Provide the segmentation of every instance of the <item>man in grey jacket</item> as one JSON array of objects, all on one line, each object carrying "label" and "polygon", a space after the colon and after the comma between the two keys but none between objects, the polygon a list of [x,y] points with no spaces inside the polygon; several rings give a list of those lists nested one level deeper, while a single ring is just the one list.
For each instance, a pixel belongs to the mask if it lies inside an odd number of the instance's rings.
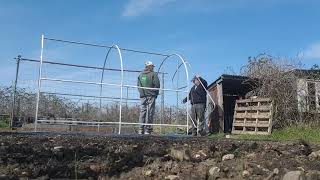
[{"label": "man in grey jacket", "polygon": [[[145,68],[143,72],[141,72],[138,78],[137,85],[139,87],[144,87],[142,88],[138,88],[141,102],[140,109],[139,123],[145,123],[152,124],[155,111],[155,103],[156,99],[159,94],[159,89],[151,89],[154,88],[160,88],[160,82],[158,76],[158,74],[153,71],[154,69],[154,65],[151,61],[147,61],[145,64]],[[153,129],[151,125],[140,125],[139,132],[137,133],[142,134],[148,134],[152,133]]]}]

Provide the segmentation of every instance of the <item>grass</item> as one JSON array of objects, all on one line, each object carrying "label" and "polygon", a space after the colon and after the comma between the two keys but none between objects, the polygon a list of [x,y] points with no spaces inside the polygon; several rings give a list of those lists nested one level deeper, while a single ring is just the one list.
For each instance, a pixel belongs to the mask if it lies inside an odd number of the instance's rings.
[{"label": "grass", "polygon": [[8,123],[4,121],[0,121],[0,128],[9,128],[9,123]]},{"label": "grass", "polygon": [[212,139],[218,139],[226,137],[225,136],[225,134],[223,133],[216,133],[218,134],[213,134],[209,135],[209,137],[207,138]]},{"label": "grass", "polygon": [[315,127],[303,126],[291,126],[293,127],[283,128],[285,129],[274,130],[271,135],[265,136],[267,135],[233,135],[232,137],[236,138],[236,139],[257,140],[261,140],[282,141],[293,141],[302,140],[307,142],[312,143],[320,144],[320,126]]},{"label": "grass", "polygon": [[[295,141],[302,140],[307,142],[312,143],[320,144],[320,126],[306,126],[301,125],[297,126],[294,126],[282,129],[278,129],[274,130],[273,131],[271,135],[231,135],[232,138],[236,139],[264,141]],[[223,133],[219,133],[217,134],[213,134],[208,137],[210,139],[218,139],[225,138],[225,134]],[[175,127],[164,127],[163,129],[162,127],[162,132],[171,133],[169,132],[173,133],[177,132]],[[159,127],[155,127],[155,132],[159,132]]]},{"label": "grass", "polygon": [[8,128],[9,126],[9,119],[5,117],[0,117],[0,128]]}]

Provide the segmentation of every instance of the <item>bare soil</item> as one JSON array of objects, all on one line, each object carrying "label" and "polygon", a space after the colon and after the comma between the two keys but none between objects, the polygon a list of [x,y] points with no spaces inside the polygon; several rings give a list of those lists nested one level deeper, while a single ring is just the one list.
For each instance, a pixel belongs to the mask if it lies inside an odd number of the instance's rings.
[{"label": "bare soil", "polygon": [[[320,146],[299,142],[290,142],[286,143],[280,142],[244,141],[229,139],[212,139],[205,138],[165,136],[142,136],[134,135],[118,136],[73,134],[43,133],[22,133],[0,132],[0,179],[125,179],[248,179],[281,179],[286,172],[297,170],[305,172],[320,171],[320,160],[310,159],[309,155],[313,152],[320,150]],[[234,158],[227,160],[222,160],[226,154],[233,154]]]}]

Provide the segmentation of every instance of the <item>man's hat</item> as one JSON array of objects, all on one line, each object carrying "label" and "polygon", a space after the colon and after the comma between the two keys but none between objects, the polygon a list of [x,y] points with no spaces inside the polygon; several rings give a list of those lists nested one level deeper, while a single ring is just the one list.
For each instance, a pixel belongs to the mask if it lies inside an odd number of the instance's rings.
[{"label": "man's hat", "polygon": [[145,66],[154,66],[152,67],[156,66],[150,61],[146,61],[145,64]]},{"label": "man's hat", "polygon": [[194,82],[197,78],[197,80],[201,77],[198,75],[196,75],[192,78],[191,82]]}]

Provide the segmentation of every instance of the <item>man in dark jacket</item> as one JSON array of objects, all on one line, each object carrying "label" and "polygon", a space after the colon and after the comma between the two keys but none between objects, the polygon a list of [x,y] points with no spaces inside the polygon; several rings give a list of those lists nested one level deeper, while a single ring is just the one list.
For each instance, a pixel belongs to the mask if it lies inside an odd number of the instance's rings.
[{"label": "man in dark jacket", "polygon": [[[140,110],[139,123],[145,123],[152,124],[153,122],[153,118],[155,111],[155,102],[157,97],[159,93],[159,89],[151,89],[154,88],[160,88],[160,82],[157,73],[153,72],[154,67],[153,63],[151,61],[147,61],[145,64],[145,68],[143,72],[141,72],[138,78],[137,86],[140,87],[144,87],[142,88],[138,88],[140,96],[141,101]],[[153,131],[152,126],[148,125],[140,125],[139,134],[149,134]]]},{"label": "man in dark jacket", "polygon": [[[206,80],[205,80],[199,76],[195,76],[192,80],[194,84],[189,93],[189,99],[192,106],[191,107],[191,118],[194,123],[195,127],[194,125],[192,129],[192,133],[194,136],[201,135],[205,135],[205,113],[207,98],[207,93],[206,88],[207,90],[207,84]],[[187,103],[187,98],[183,99],[183,103]]]}]

